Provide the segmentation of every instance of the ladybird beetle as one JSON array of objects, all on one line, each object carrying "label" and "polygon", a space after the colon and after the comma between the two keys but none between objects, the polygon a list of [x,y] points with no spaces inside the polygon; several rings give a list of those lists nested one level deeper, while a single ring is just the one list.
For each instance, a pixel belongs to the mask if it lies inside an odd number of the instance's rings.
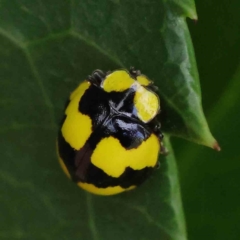
[{"label": "ladybird beetle", "polygon": [[67,106],[65,110],[65,114],[58,137],[57,147],[58,157],[62,168],[69,178],[75,182],[82,188],[92,193],[102,195],[111,195],[132,189],[144,182],[158,165],[158,154],[164,150],[162,143],[163,136],[160,130],[160,124],[157,119],[157,116],[160,111],[160,101],[157,92],[157,86],[138,70],[130,68],[129,72],[125,70],[119,70],[105,73],[100,70],[96,70],[71,93]]}]

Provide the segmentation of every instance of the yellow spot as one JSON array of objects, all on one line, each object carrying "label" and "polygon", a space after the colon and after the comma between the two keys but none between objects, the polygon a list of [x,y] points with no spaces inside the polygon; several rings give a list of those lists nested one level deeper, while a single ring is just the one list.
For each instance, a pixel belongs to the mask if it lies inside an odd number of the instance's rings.
[{"label": "yellow spot", "polygon": [[80,83],[78,87],[72,92],[70,96],[70,100],[71,100],[78,94],[82,95],[79,97],[81,97],[84,92],[89,88],[90,84],[88,81],[82,81],[84,82]]},{"label": "yellow spot", "polygon": [[147,77],[145,77],[147,76],[141,75],[137,77],[137,81],[143,86],[147,86],[152,83],[151,82]]},{"label": "yellow spot", "polygon": [[142,121],[146,123],[153,119],[155,117],[158,112],[160,108],[160,101],[157,95],[141,86],[139,86],[136,91],[134,98],[134,101],[135,107],[137,111],[137,115]]},{"label": "yellow spot", "polygon": [[72,93],[70,98],[71,100],[67,108],[66,109],[65,114],[67,115],[62,127],[61,131],[63,136],[68,143],[69,143],[71,147],[77,150],[79,150],[85,143],[89,137],[92,131],[92,122],[90,117],[79,112],[78,108],[79,104],[81,98],[85,92],[89,87],[90,86],[88,82],[82,82],[84,83],[80,84],[78,88]]},{"label": "yellow spot", "polygon": [[124,172],[126,167],[130,167],[135,170],[140,170],[146,167],[153,167],[156,165],[160,148],[159,139],[153,134],[145,141],[143,141],[139,147],[135,149],[126,150],[121,144],[118,139],[112,137],[108,137],[103,139],[98,143],[96,148],[93,153],[91,160],[94,165],[101,169],[107,174],[113,177],[118,177]]},{"label": "yellow spot", "polygon": [[130,88],[135,81],[135,80],[130,77],[130,76],[126,71],[122,70],[117,70],[119,71],[115,71],[107,76],[105,80],[104,80],[102,84],[102,88],[107,92],[115,91],[117,92],[121,92]]},{"label": "yellow spot", "polygon": [[71,114],[67,115],[67,117],[62,127],[62,134],[64,138],[70,145],[70,146],[76,150],[78,150],[83,147],[83,146],[89,137],[92,131],[92,129],[91,131],[92,125],[90,117],[87,116],[80,113],[74,113],[76,114]]},{"label": "yellow spot", "polygon": [[126,189],[123,188],[119,186],[103,188],[99,188],[95,186],[92,184],[84,183],[80,182],[79,181],[78,186],[89,192],[94,193],[92,194],[103,195],[112,195],[120,193],[124,191],[127,191],[135,188],[135,186],[132,186]]},{"label": "yellow spot", "polygon": [[71,178],[70,174],[63,161],[61,157],[60,156],[59,152],[58,143],[57,144],[57,156],[61,167],[69,179],[71,179]]}]

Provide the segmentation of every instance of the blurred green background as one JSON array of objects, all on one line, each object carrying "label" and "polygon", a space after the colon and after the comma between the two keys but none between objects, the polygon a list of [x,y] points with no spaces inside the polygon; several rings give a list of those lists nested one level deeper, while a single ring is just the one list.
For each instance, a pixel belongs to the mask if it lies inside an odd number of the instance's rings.
[{"label": "blurred green background", "polygon": [[240,230],[238,224],[240,220],[240,155],[239,150],[240,124],[240,0],[235,0],[231,1],[225,0],[195,0],[198,14],[198,22],[188,21],[193,42],[197,61],[202,89],[203,103],[203,107],[212,132],[219,142],[222,151],[218,153],[201,146],[179,140],[175,140],[174,148],[178,162],[183,201],[189,238],[193,240],[207,239],[226,240],[224,239],[235,240],[240,239]]}]

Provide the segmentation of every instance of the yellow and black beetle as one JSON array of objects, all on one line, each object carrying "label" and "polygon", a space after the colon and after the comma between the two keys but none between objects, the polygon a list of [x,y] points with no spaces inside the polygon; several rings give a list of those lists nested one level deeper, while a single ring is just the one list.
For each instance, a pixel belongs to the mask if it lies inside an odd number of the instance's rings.
[{"label": "yellow and black beetle", "polygon": [[125,70],[119,70],[105,73],[100,70],[96,70],[72,92],[65,113],[64,119],[59,133],[57,146],[59,159],[61,165],[67,175],[82,188],[95,194],[106,195],[116,194],[124,191],[132,189],[146,180],[158,164],[158,157],[162,144],[162,140],[163,136],[160,130],[160,124],[157,120],[157,115],[160,110],[160,101],[157,92],[157,88],[152,81],[151,81],[138,70],[131,68],[129,72]]}]

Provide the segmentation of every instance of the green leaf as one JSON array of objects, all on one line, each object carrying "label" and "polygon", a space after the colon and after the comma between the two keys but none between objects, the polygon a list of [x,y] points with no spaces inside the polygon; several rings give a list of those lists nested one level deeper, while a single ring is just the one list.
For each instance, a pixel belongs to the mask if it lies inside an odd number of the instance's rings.
[{"label": "green leaf", "polygon": [[188,222],[190,226],[190,237],[201,240],[203,235],[207,234],[214,239],[223,240],[227,238],[231,239],[237,239],[238,234],[231,234],[239,232],[238,226],[232,223],[235,221],[238,222],[240,214],[238,198],[239,200],[240,191],[238,186],[240,181],[239,172],[240,165],[239,156],[239,139],[240,131],[239,124],[240,112],[239,114],[240,104],[239,86],[240,76],[240,64],[235,75],[229,83],[221,97],[209,113],[209,117],[210,123],[218,134],[223,150],[217,154],[211,151],[205,151],[199,147],[192,146],[188,146],[183,149],[179,156],[183,160],[180,164],[181,179],[183,185],[184,201],[187,212]]},{"label": "green leaf", "polygon": [[122,3],[120,0],[89,1],[45,0],[38,1],[16,0],[2,0],[0,7],[0,74],[0,107],[1,111],[0,126],[0,146],[2,157],[0,172],[1,182],[0,186],[1,216],[0,239],[70,239],[111,239],[156,239],[185,240],[186,237],[177,176],[177,172],[171,147],[168,138],[166,144],[171,154],[165,159],[161,156],[162,167],[145,185],[133,191],[118,196],[103,198],[90,195],[82,191],[66,179],[56,162],[55,142],[60,120],[63,114],[64,104],[70,93],[87,75],[97,68],[107,70],[134,65],[156,82],[160,88],[162,107],[162,120],[165,131],[172,135],[176,135],[212,147],[215,141],[210,133],[202,111],[199,81],[191,42],[184,16],[196,17],[193,1],[144,1]]},{"label": "green leaf", "polygon": [[240,97],[239,93],[240,87],[240,20],[239,16],[240,4],[239,0],[231,1],[231,5],[227,0],[220,1],[216,0],[206,1],[196,1],[199,14],[199,20],[197,24],[189,22],[190,29],[193,40],[195,50],[200,74],[203,98],[203,104],[209,124],[213,132],[216,136],[222,148],[221,152],[217,153],[203,147],[190,143],[177,140],[173,144],[178,162],[182,193],[189,239],[200,240],[204,239],[231,240],[238,240],[240,233],[238,224],[240,220],[239,198],[240,194],[240,190],[239,186],[240,178],[239,138],[240,134],[239,122],[240,116]]},{"label": "green leaf", "polygon": [[174,10],[178,10],[180,14],[195,20],[197,20],[197,15],[196,11],[195,2],[192,0],[181,0],[183,1],[175,0],[170,0],[167,2],[177,9]]}]

